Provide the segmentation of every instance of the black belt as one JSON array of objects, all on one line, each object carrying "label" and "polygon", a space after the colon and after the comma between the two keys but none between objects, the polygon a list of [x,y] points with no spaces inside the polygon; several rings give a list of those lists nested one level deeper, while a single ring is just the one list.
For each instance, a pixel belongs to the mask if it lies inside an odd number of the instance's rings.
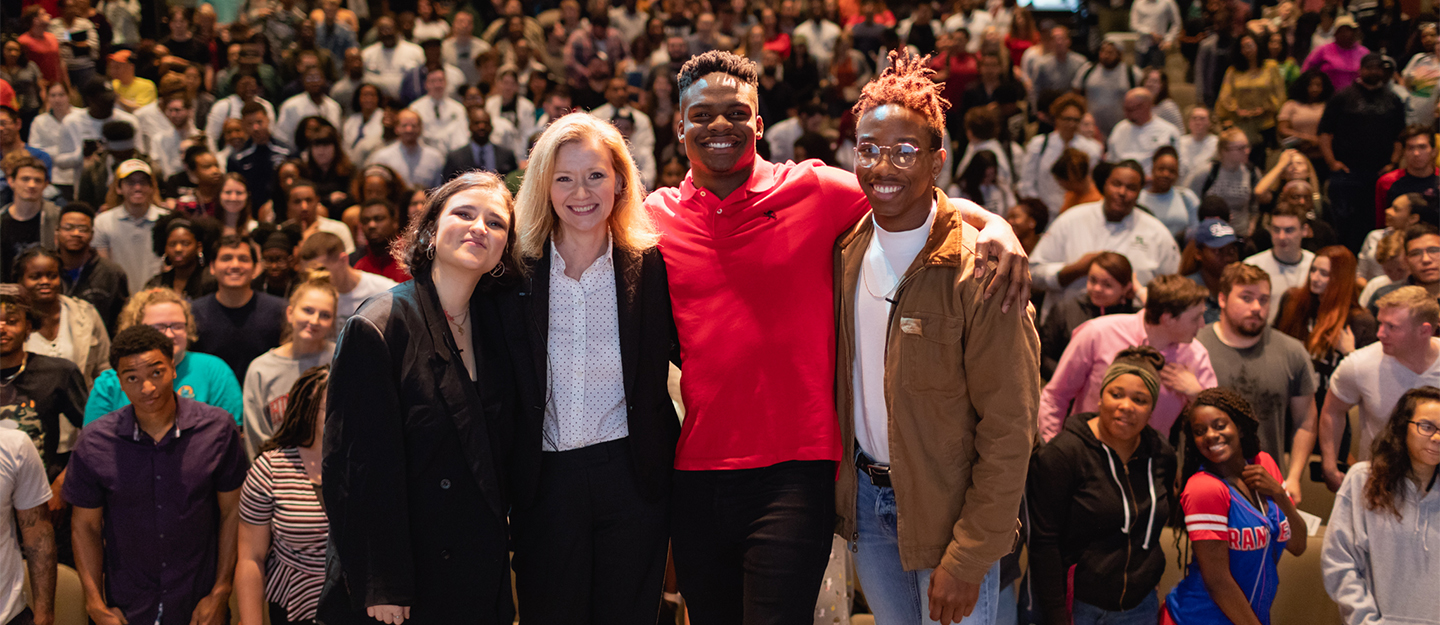
[{"label": "black belt", "polygon": [[857,444],[855,463],[858,469],[869,476],[872,484],[877,487],[891,488],[892,484],[889,465],[877,463],[860,449]]}]

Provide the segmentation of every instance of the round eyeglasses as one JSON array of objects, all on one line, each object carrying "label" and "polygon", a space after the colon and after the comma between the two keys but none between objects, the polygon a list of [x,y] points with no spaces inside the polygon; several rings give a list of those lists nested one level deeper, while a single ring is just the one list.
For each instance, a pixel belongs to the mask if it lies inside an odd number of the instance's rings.
[{"label": "round eyeglasses", "polygon": [[878,165],[882,156],[888,155],[891,165],[898,169],[908,169],[915,164],[922,149],[910,143],[902,143],[892,146],[881,146],[868,142],[863,142],[854,147],[857,165],[864,168],[870,168]]}]

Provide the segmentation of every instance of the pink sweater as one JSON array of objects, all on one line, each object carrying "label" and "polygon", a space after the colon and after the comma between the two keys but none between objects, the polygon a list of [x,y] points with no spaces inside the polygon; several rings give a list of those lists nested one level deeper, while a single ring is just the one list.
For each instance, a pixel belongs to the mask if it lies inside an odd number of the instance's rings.
[{"label": "pink sweater", "polygon": [[1347,50],[1332,42],[1313,49],[1303,65],[1303,71],[1318,69],[1329,75],[1336,92],[1348,86],[1357,80],[1361,59],[1370,52],[1365,46],[1358,44]]},{"label": "pink sweater", "polygon": [[[1038,427],[1043,440],[1047,442],[1061,431],[1065,418],[1072,413],[1097,412],[1101,384],[1106,370],[1119,352],[1128,347],[1148,344],[1142,311],[1132,314],[1112,314],[1093,319],[1077,327],[1051,379],[1042,392],[1038,418]],[[1182,365],[1194,373],[1203,388],[1215,387],[1218,383],[1205,347],[1195,339],[1188,343],[1174,345],[1161,351],[1167,362]],[[1148,423],[1164,437],[1185,406],[1187,400],[1162,385],[1160,397]]]}]

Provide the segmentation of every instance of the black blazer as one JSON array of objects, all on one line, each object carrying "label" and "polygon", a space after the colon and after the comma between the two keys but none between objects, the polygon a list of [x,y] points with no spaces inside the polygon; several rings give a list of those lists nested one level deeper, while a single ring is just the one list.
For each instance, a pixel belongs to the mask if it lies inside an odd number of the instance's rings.
[{"label": "black blazer", "polygon": [[370,299],[344,326],[334,356],[328,394],[322,470],[324,502],[330,522],[326,574],[317,617],[321,623],[375,623],[365,612],[367,606],[390,604],[412,607],[408,624],[510,624],[514,615],[509,579],[504,476],[519,406],[515,370],[496,298],[478,290],[470,305],[478,381],[471,383],[430,280],[418,278]]},{"label": "black blazer", "polygon": [[[473,142],[467,142],[465,145],[448,153],[442,172],[443,179],[447,181],[464,172],[477,169],[483,169],[480,163],[475,160],[471,147]],[[513,152],[507,148],[496,144],[491,144],[494,150],[497,171],[493,172],[502,177],[518,168],[518,163]]]},{"label": "black blazer", "polygon": [[[635,476],[642,496],[657,502],[669,494],[680,424],[668,391],[668,363],[678,348],[664,261],[659,248],[630,253],[616,246],[613,252],[616,279],[619,333],[629,435]],[[547,394],[550,246],[547,241],[543,255],[536,262],[514,300],[520,308],[531,355],[531,380],[521,384],[527,391],[525,416],[519,427],[513,465],[515,506],[522,511],[535,501],[542,451],[544,408]]]}]

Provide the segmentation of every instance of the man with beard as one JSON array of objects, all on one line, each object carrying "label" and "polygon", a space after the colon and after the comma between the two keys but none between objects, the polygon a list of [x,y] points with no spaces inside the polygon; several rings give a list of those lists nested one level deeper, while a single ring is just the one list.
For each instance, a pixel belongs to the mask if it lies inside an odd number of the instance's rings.
[{"label": "man with beard", "polygon": [[367,247],[351,254],[349,260],[354,269],[380,275],[399,283],[407,281],[412,278],[394,258],[390,250],[392,243],[400,233],[401,225],[397,207],[386,199],[373,199],[364,203],[359,217],[361,226],[367,241]]},{"label": "man with beard", "polygon": [[1219,385],[1233,389],[1248,401],[1259,424],[1260,449],[1278,459],[1283,457],[1287,434],[1294,430],[1290,460],[1284,486],[1294,501],[1300,501],[1300,482],[1316,441],[1315,371],[1307,350],[1300,341],[1270,327],[1266,322],[1271,296],[1270,274],[1252,265],[1233,263],[1226,267],[1222,275],[1219,295],[1220,319],[1201,330],[1195,338],[1206,348]]},{"label": "man with beard", "polygon": [[1131,64],[1122,62],[1122,53],[1114,41],[1106,41],[1100,45],[1097,61],[1086,64],[1075,76],[1073,88],[1085,96],[1100,132],[1108,136],[1115,125],[1124,118],[1122,104],[1128,92],[1141,84],[1143,78],[1139,70]]},{"label": "man with beard", "polygon": [[1318,127],[1321,152],[1331,172],[1329,187],[1330,208],[1327,214],[1343,244],[1353,251],[1358,251],[1367,232],[1376,227],[1374,194],[1381,169],[1400,160],[1399,143],[1388,138],[1400,136],[1404,126],[1405,108],[1399,97],[1386,86],[1393,71],[1393,62],[1381,54],[1368,54],[1361,61],[1359,80],[1337,92],[1326,105]]},{"label": "man with beard", "polygon": [[[680,116],[674,128],[693,168],[678,188],[658,189],[645,204],[664,237],[669,287],[686,370],[681,389],[688,411],[677,449],[672,540],[677,578],[696,625],[810,622],[830,554],[834,524],[834,482],[843,451],[835,399],[834,242],[871,208],[854,175],[812,161],[776,165],[756,157],[756,140],[762,138],[755,64],[731,53],[711,51],[687,61],[679,75]],[[1023,315],[1028,282],[1018,241],[1003,220],[968,202],[958,209],[967,223],[983,228],[975,252],[999,265],[986,264],[987,295],[1008,290],[1004,311]],[[878,185],[876,197],[893,198],[907,191],[905,183]],[[730,321],[716,325],[716,314]]]}]

